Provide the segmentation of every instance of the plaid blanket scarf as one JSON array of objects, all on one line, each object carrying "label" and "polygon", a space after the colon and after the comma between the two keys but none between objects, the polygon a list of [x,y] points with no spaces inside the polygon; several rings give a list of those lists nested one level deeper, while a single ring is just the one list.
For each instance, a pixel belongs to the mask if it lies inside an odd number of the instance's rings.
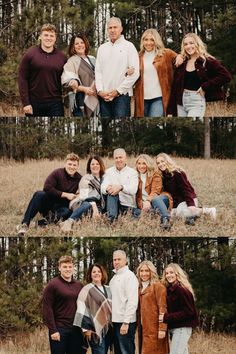
[{"label": "plaid blanket scarf", "polygon": [[91,117],[98,107],[98,98],[94,96],[85,95],[81,94],[83,98],[76,102],[76,93],[72,91],[69,87],[69,83],[72,79],[76,80],[80,83],[78,84],[88,87],[95,85],[94,67],[93,63],[89,57],[87,57],[91,64],[91,65],[87,63],[84,59],[77,55],[73,55],[73,56],[69,58],[67,62],[64,66],[64,68],[61,79],[61,82],[63,86],[64,95],[64,99],[65,105],[67,100],[69,100],[69,112],[71,115],[77,103],[78,104],[83,114],[83,116],[88,118]]},{"label": "plaid blanket scarf", "polygon": [[93,331],[92,335],[92,339],[96,342],[101,342],[103,337],[105,336],[108,331],[109,327],[111,323],[111,294],[110,290],[108,286],[103,286],[104,293],[94,284],[90,283],[82,288],[79,294],[77,301],[77,309],[74,320],[74,325],[79,327],[85,330],[89,330]]}]

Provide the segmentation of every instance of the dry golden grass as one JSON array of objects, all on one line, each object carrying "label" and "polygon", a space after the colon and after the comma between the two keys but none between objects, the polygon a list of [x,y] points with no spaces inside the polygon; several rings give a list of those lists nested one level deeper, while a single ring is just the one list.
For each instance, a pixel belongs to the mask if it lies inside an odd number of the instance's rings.
[{"label": "dry golden grass", "polygon": [[[236,115],[236,103],[231,103],[219,101],[215,101],[217,102],[211,102],[207,103],[205,116],[208,117],[235,117]],[[2,116],[9,117],[24,116],[24,114],[22,108],[21,103],[18,102],[12,105],[8,103],[2,102],[0,102],[0,117]],[[131,109],[132,113],[134,112],[133,103],[131,105]]]},{"label": "dry golden grass", "polygon": [[[46,329],[42,330],[38,329],[33,333],[22,333],[15,335],[3,342],[0,342],[0,354],[49,354],[48,335]],[[234,354],[236,345],[236,337],[232,335],[228,335],[220,333],[216,333],[208,334],[201,332],[195,332],[190,339],[189,344],[189,354]],[[92,353],[88,349],[88,354]],[[138,347],[136,344],[136,349]]]},{"label": "dry golden grass", "polygon": [[[114,236],[214,236],[236,236],[236,230],[235,220],[236,212],[236,205],[235,201],[236,187],[236,165],[235,160],[221,160],[217,159],[207,160],[199,159],[177,158],[177,163],[184,167],[190,180],[194,187],[198,196],[199,201],[201,206],[213,206],[217,208],[218,216],[215,222],[205,215],[198,219],[195,226],[191,227],[184,224],[183,220],[175,220],[170,232],[164,232],[159,228],[160,218],[147,215],[142,217],[138,220],[131,221],[130,215],[123,217],[111,226],[104,220],[94,221],[90,219],[84,219],[82,223],[78,223],[74,229],[73,236],[97,236],[101,237]],[[33,193],[37,190],[42,189],[44,181],[48,174],[57,167],[63,166],[63,161],[53,160],[28,161],[24,164],[11,161],[0,160],[0,236],[16,236],[16,225],[20,223],[24,212]],[[36,229],[32,221],[29,236],[63,236],[58,225],[51,225],[46,229]],[[80,173],[85,174],[86,160],[82,160],[80,164]],[[107,167],[111,166],[112,160],[104,159]],[[129,158],[129,165],[134,166],[135,158]]]}]

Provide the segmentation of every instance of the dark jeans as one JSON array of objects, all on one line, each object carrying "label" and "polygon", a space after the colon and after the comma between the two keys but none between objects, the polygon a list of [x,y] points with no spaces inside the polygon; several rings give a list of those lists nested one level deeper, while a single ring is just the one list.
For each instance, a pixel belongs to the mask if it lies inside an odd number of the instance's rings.
[{"label": "dark jeans", "polygon": [[114,340],[114,350],[115,354],[135,354],[135,338],[136,322],[132,323],[129,324],[128,334],[122,335],[120,334],[120,330],[122,323],[119,323],[113,322]]},{"label": "dark jeans", "polygon": [[108,195],[107,196],[107,212],[108,218],[111,223],[117,218],[120,213],[123,214],[127,213],[128,210],[131,210],[132,216],[135,218],[139,217],[140,213],[140,210],[137,208],[130,207],[126,206],[120,204],[119,195],[114,196]]},{"label": "dark jeans", "polygon": [[62,101],[51,101],[53,102],[42,103],[36,102],[38,103],[33,103],[31,104],[33,109],[33,116],[53,117],[56,116],[64,116],[64,107]]},{"label": "dark jeans", "polygon": [[92,354],[107,354],[111,341],[111,338],[109,338],[109,331],[104,338],[103,336],[102,342],[100,343],[95,343],[94,341],[90,341],[89,343],[91,348]]},{"label": "dark jeans", "polygon": [[102,118],[125,118],[130,117],[131,112],[130,109],[130,103],[131,99],[129,95],[128,94],[126,95],[121,95],[113,99],[112,101],[108,102],[101,98],[99,99],[100,103],[100,113]]},{"label": "dark jeans", "polygon": [[66,219],[71,215],[71,211],[69,209],[69,203],[66,199],[62,199],[61,201],[56,200],[48,195],[46,192],[42,191],[38,191],[36,192],[35,192],[31,200],[30,201],[23,218],[22,223],[29,225],[31,220],[33,219],[38,212],[42,214],[46,218],[51,210],[54,215],[57,220],[62,219]]},{"label": "dark jeans", "polygon": [[58,332],[60,333],[60,341],[56,341],[52,340],[50,334],[49,335],[50,346],[51,354],[86,354],[87,348],[87,346],[85,342],[80,328],[76,327],[72,327],[74,328],[58,328]]}]

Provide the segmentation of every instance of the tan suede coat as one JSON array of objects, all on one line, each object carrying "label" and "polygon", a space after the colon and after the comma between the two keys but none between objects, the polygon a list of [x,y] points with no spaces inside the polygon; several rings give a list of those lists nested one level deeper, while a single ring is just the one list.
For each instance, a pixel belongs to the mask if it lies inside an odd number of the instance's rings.
[{"label": "tan suede coat", "polygon": [[[151,202],[153,198],[159,196],[157,195],[163,194],[167,195],[169,199],[169,205],[170,205],[169,209],[173,208],[173,200],[171,196],[168,192],[163,192],[163,190],[162,177],[158,171],[155,171],[153,175],[150,177],[147,176],[146,180],[145,189],[148,195],[147,200]],[[137,205],[139,209],[142,209],[142,203],[143,205],[142,198],[142,181],[140,177],[139,176],[138,190],[136,195],[136,199]]]},{"label": "tan suede coat", "polygon": [[[169,49],[165,48],[164,52],[162,56],[157,55],[154,59],[153,64],[156,69],[158,76],[162,93],[163,108],[166,116],[167,105],[168,106],[173,78],[174,70],[174,59],[176,58],[177,54],[173,51]],[[135,102],[135,106],[134,117],[144,117],[144,72],[143,53],[139,53],[140,63],[140,76],[138,80],[135,85],[134,92]]]},{"label": "tan suede coat", "polygon": [[[166,288],[158,281],[147,287],[141,294],[141,290],[139,293],[138,327],[139,339],[139,354],[168,354],[169,350],[167,330],[167,324],[163,323],[159,323],[159,314],[167,312],[166,295]],[[158,339],[158,331],[160,330],[166,332],[166,336],[162,339]]]}]

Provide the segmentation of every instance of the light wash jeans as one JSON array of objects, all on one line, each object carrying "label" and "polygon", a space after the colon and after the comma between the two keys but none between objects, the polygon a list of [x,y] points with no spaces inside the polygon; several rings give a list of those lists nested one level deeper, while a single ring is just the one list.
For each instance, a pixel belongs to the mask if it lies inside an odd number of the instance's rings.
[{"label": "light wash jeans", "polygon": [[181,107],[181,105],[177,105],[177,111],[178,117],[204,117],[205,112],[206,108],[206,101],[204,97],[194,91],[184,91],[182,100],[183,104]]},{"label": "light wash jeans", "polygon": [[144,102],[144,117],[163,117],[164,113],[162,99],[162,97],[157,97],[159,98],[149,99],[145,99]]},{"label": "light wash jeans", "polygon": [[201,209],[198,209],[198,202],[197,198],[194,198],[194,201],[196,209],[194,213],[189,207],[188,207],[186,202],[182,202],[178,204],[177,208],[173,208],[171,211],[171,217],[183,217],[183,218],[199,216],[201,213]]},{"label": "light wash jeans", "polygon": [[152,199],[151,204],[154,210],[157,211],[157,209],[160,213],[162,219],[166,217],[167,218],[169,218],[168,208],[169,206],[169,199],[167,195],[162,194]]},{"label": "light wash jeans", "polygon": [[188,342],[190,337],[192,333],[192,328],[190,327],[180,327],[182,328],[177,328],[169,330],[170,336],[171,336],[170,353],[168,354],[188,354]]}]

